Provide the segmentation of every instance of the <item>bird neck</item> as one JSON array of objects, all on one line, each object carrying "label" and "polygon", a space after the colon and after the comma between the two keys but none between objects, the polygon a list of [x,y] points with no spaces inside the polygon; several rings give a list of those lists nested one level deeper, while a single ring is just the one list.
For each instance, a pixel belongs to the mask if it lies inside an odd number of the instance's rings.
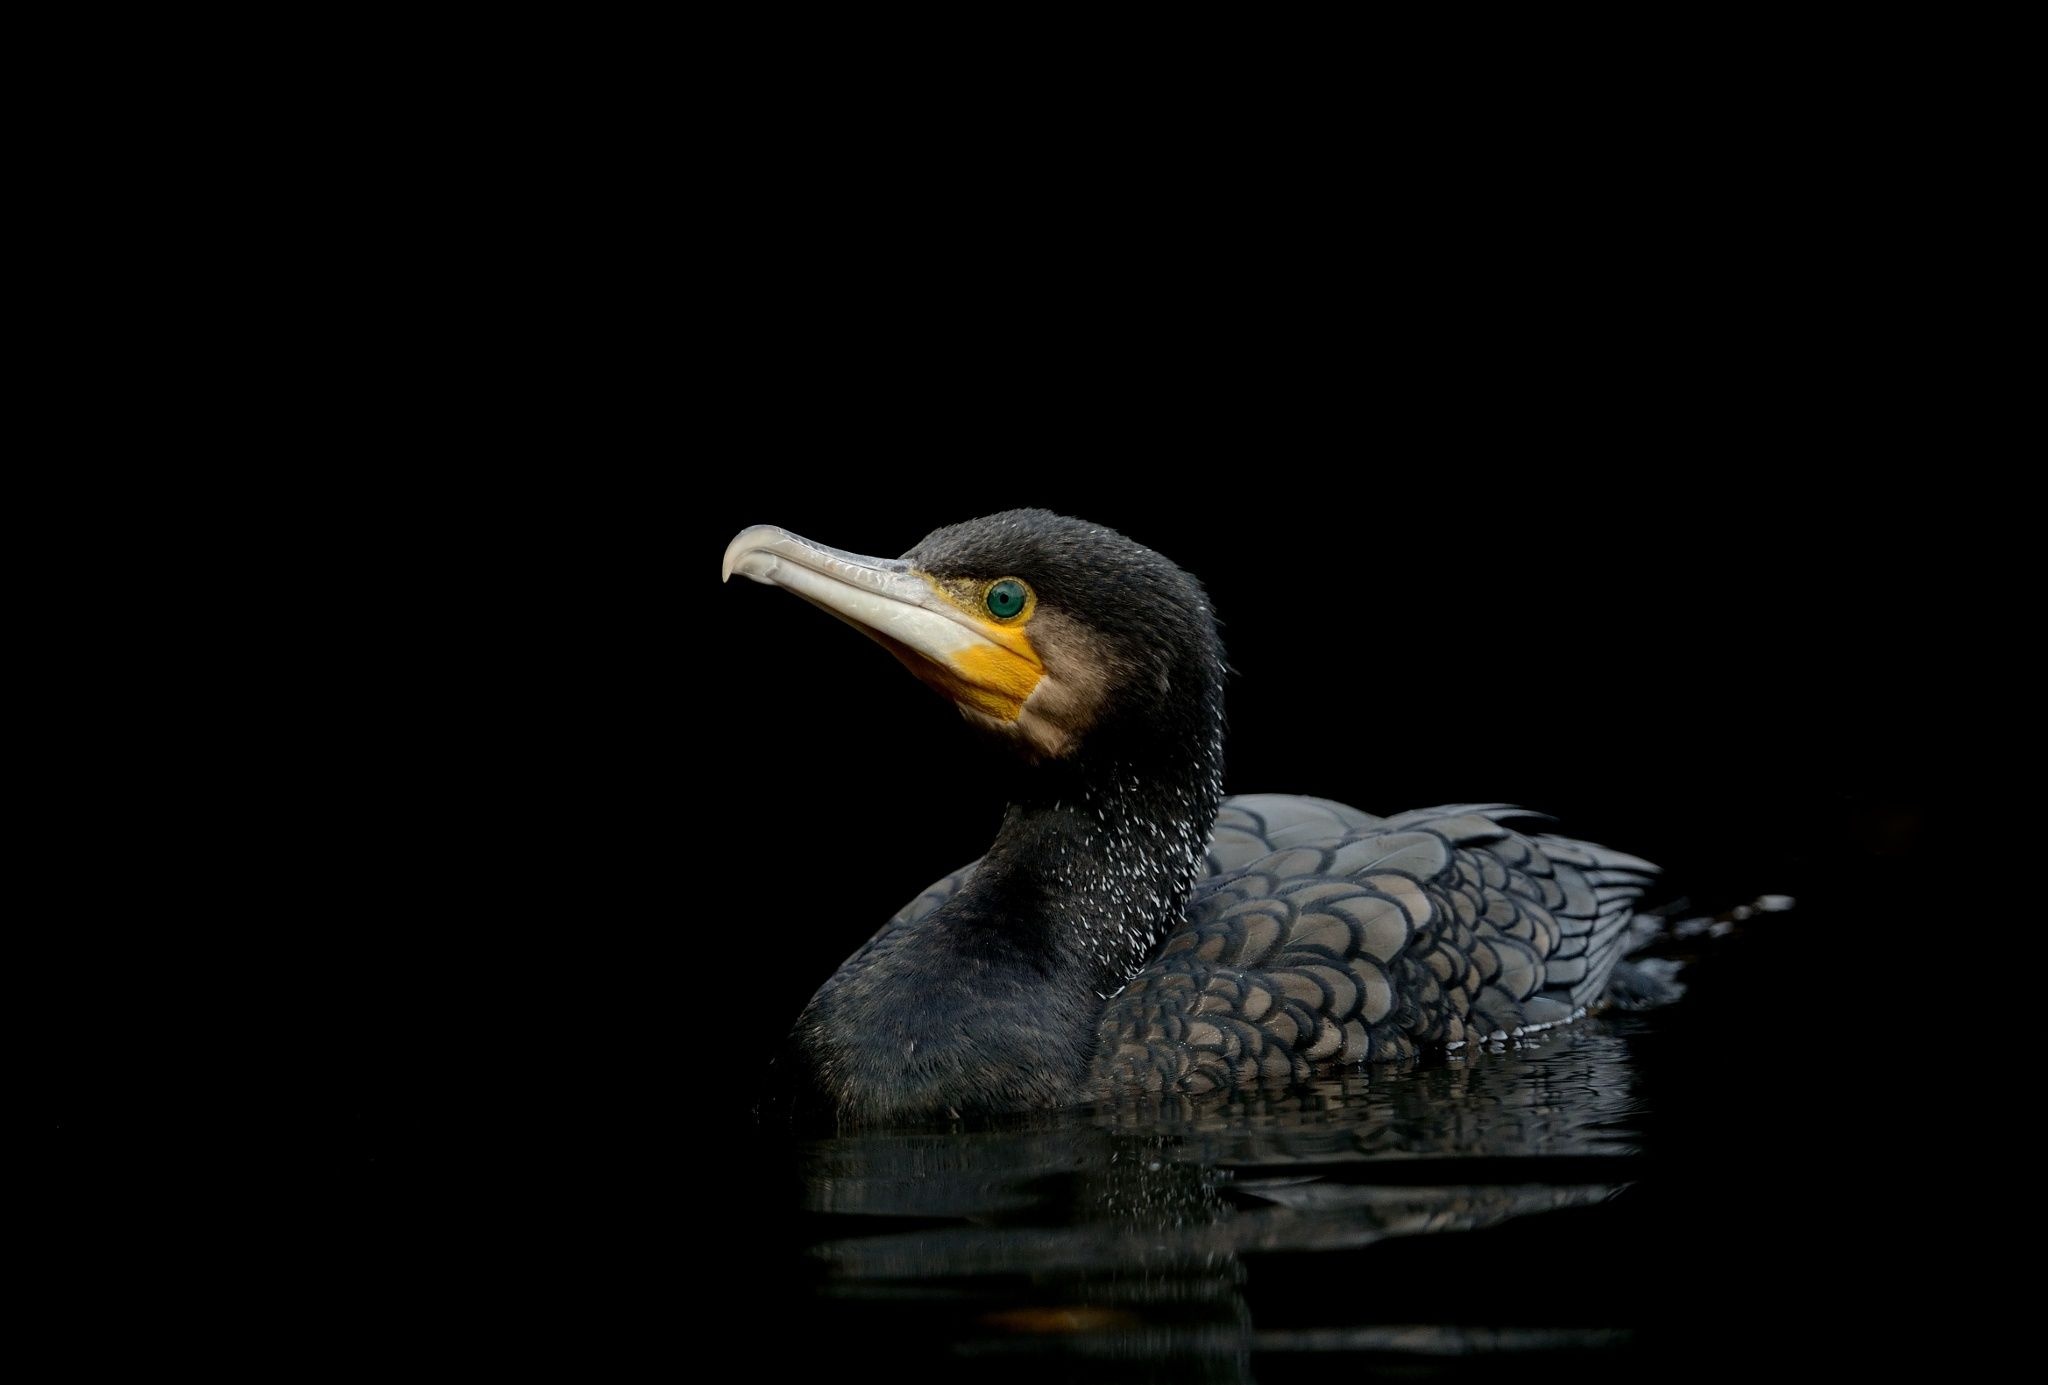
[{"label": "bird neck", "polygon": [[1222,795],[1221,716],[1206,736],[1171,745],[1127,741],[1071,764],[1038,767],[1012,796],[996,841],[977,871],[977,886],[1003,901],[1008,927],[1030,932],[1062,970],[1078,970],[1101,999],[1114,995],[1147,962],[1181,913],[1198,874]]}]

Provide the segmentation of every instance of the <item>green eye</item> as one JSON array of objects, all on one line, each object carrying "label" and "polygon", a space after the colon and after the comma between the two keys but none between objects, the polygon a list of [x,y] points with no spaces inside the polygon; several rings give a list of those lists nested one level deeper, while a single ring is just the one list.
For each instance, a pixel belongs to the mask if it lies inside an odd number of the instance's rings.
[{"label": "green eye", "polygon": [[1019,582],[1009,578],[993,584],[987,592],[985,603],[990,613],[999,618],[1006,619],[1016,616],[1024,607],[1027,595],[1026,588]]}]

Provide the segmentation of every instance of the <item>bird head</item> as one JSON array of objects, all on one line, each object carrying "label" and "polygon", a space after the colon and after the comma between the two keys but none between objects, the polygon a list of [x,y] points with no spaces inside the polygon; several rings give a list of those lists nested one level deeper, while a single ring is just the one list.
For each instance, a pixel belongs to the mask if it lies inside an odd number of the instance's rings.
[{"label": "bird head", "polygon": [[1030,761],[1066,760],[1116,730],[1141,734],[1220,721],[1222,654],[1206,595],[1195,579],[1163,557],[1110,529],[1039,510],[1014,510],[934,530],[900,559],[873,558],[821,545],[772,526],[755,526],[736,535],[724,554],[722,580],[737,574],[790,591],[862,630],[957,707],[968,720],[1002,737]]}]

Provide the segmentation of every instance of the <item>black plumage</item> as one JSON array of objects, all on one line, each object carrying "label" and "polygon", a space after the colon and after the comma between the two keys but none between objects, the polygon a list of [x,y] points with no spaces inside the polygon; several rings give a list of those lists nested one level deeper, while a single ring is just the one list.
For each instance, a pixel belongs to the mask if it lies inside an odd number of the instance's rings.
[{"label": "black plumage", "polygon": [[1383,820],[1322,799],[1222,796],[1224,659],[1213,616],[1199,583],[1164,558],[1110,530],[1038,511],[1016,511],[935,531],[901,560],[862,559],[767,529],[746,530],[726,552],[726,570],[787,587],[865,629],[1027,763],[990,852],[919,895],[819,989],[796,1023],[785,1068],[797,1091],[843,1119],[886,1120],[1047,1107],[1133,1090],[1195,1094],[1304,1078],[1333,1066],[1398,1059],[1571,1020],[1597,1001],[1630,941],[1633,904],[1655,868],[1618,852],[1510,827],[1528,816],[1500,805],[1433,808]]}]

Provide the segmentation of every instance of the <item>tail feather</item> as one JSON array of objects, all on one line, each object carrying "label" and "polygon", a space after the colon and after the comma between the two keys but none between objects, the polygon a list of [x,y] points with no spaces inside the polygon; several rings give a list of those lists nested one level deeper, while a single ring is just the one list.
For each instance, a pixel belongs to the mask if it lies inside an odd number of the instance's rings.
[{"label": "tail feather", "polygon": [[1687,989],[1680,976],[1689,958],[1655,954],[1674,944],[1725,937],[1734,931],[1738,925],[1760,914],[1783,912],[1795,907],[1792,897],[1781,895],[1766,895],[1718,915],[1685,916],[1689,901],[1682,898],[1636,913],[1622,935],[1622,946],[1598,1001],[1602,1006],[1629,1011],[1651,1009],[1680,999]]}]

